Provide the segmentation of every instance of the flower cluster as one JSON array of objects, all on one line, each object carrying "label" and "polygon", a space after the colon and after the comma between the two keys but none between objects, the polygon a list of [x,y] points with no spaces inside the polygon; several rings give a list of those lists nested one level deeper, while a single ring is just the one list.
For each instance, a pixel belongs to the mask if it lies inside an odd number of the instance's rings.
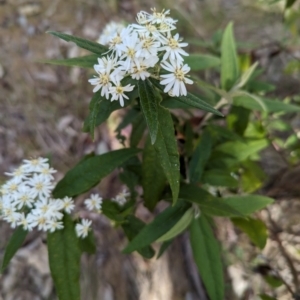
[{"label": "flower cluster", "polygon": [[183,48],[189,44],[183,42],[178,33],[174,34],[172,33],[176,28],[177,21],[168,16],[170,12],[169,10],[158,12],[152,8],[152,14],[142,11],[137,14],[137,24],[131,24],[126,27],[114,22],[107,25],[98,41],[109,46],[109,51],[102,57],[98,59],[98,64],[93,66],[98,75],[88,81],[94,86],[93,92],[101,91],[101,95],[112,101],[116,100],[120,102],[121,106],[124,106],[124,99],[129,99],[125,93],[133,90],[136,86],[129,84],[123,86],[122,81],[126,76],[136,80],[144,80],[151,76],[160,80],[160,84],[165,85],[164,92],[172,96],[187,95],[186,84],[191,84],[194,82],[187,77],[190,67],[184,63],[183,56],[189,55]]},{"label": "flower cluster", "polygon": [[63,225],[62,220],[63,216],[63,212],[70,214],[75,207],[74,202],[71,198],[67,197],[63,199],[52,199],[51,194],[54,187],[53,183],[55,170],[49,166],[47,158],[38,158],[31,160],[24,160],[22,165],[11,173],[5,173],[12,178],[6,182],[1,188],[0,197],[0,214],[2,218],[10,224],[13,229],[17,226],[21,226],[26,230],[31,230],[36,227],[39,230],[53,232],[58,229],[62,229]]},{"label": "flower cluster", "polygon": [[[50,167],[47,159],[41,158],[29,160],[24,160],[22,165],[11,173],[4,173],[12,178],[1,186],[0,193],[0,217],[9,223],[13,229],[20,225],[26,230],[30,231],[35,228],[43,231],[52,232],[63,228],[62,218],[64,213],[69,214],[74,210],[75,206],[73,199],[68,197],[61,199],[53,199],[51,195],[54,185],[54,179],[53,174],[57,171]],[[84,201],[87,210],[101,212],[102,204],[102,198],[97,194],[91,194],[89,198]],[[76,233],[78,237],[85,238],[88,234],[92,221],[83,218],[75,227]],[[124,205],[129,194],[125,189],[120,193],[112,200],[120,205]]]}]

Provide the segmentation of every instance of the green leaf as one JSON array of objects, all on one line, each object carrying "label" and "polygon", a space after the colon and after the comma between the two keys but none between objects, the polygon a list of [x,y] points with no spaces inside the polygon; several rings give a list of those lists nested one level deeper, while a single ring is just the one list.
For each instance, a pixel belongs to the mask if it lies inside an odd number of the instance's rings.
[{"label": "green leaf", "polygon": [[66,34],[59,32],[50,31],[46,32],[48,33],[59,38],[64,40],[68,42],[73,42],[78,46],[81,48],[88,50],[93,53],[97,54],[101,56],[102,55],[109,50],[107,47],[102,45],[98,43],[87,40],[74,36],[67,34]]},{"label": "green leaf", "polygon": [[146,128],[146,123],[143,115],[141,114],[143,113],[139,113],[139,114],[132,122],[132,129],[130,137],[130,147],[137,147],[140,141],[143,136],[144,132]]},{"label": "green leaf", "polygon": [[248,217],[250,218],[245,219],[241,218],[233,218],[231,219],[234,225],[238,227],[240,229],[247,234],[250,239],[255,245],[261,249],[265,247],[267,240],[268,234],[266,225],[260,220],[252,218]]},{"label": "green leaf", "polygon": [[[100,95],[100,92],[96,92],[98,93],[95,93],[92,99],[91,98],[90,107],[89,105],[90,112],[88,116],[84,122],[83,131],[86,132],[90,132],[91,136],[93,136],[94,128],[102,123],[107,120],[107,119],[113,111],[120,109],[121,107],[118,101],[114,101],[112,102],[108,100]],[[128,102],[125,102],[125,106],[129,104]]]},{"label": "green leaf", "polygon": [[89,122],[89,131],[92,139],[94,139],[94,130],[97,125],[97,119],[99,111],[101,111],[101,102],[103,101],[107,101],[104,97],[100,96],[100,92],[99,92],[95,94],[91,101],[90,109],[90,113],[88,118]]},{"label": "green leaf", "polygon": [[111,220],[118,222],[124,222],[125,218],[122,214],[122,212],[119,205],[117,203],[110,200],[104,200],[102,203],[102,205],[101,210],[104,215]]},{"label": "green leaf", "polygon": [[249,80],[252,76],[258,64],[258,62],[255,62],[247,71],[243,73],[239,81],[235,87],[236,89],[240,89],[245,85],[247,84]]},{"label": "green leaf", "polygon": [[243,196],[237,196],[225,197],[224,200],[225,203],[241,213],[241,214],[245,215],[249,215],[257,211],[262,209],[268,205],[274,202],[274,200],[268,197],[257,195],[247,195]]},{"label": "green leaf", "polygon": [[241,136],[243,136],[245,131],[247,128],[249,122],[250,116],[251,111],[242,107],[237,106],[233,106],[232,105],[231,110],[229,115],[227,115],[227,120],[228,128],[232,131],[236,133]]},{"label": "green leaf", "polygon": [[297,0],[286,0],[285,9],[287,9],[293,6],[294,4]]},{"label": "green leaf", "polygon": [[149,130],[149,134],[151,138],[151,143],[153,144],[155,143],[158,130],[158,107],[160,100],[160,98],[158,94],[155,90],[151,83],[148,79],[144,80],[139,80],[138,83],[139,94],[141,107],[146,120],[147,125]]},{"label": "green leaf", "polygon": [[149,245],[155,241],[171,229],[181,218],[186,211],[190,206],[187,202],[181,201],[174,206],[171,206],[166,209],[157,216],[155,218],[152,222],[146,225],[133,239],[127,246],[123,251],[123,253],[130,253],[137,250]]},{"label": "green leaf", "polygon": [[157,238],[157,242],[162,242],[170,240],[174,238],[178,235],[182,233],[190,224],[192,221],[194,217],[194,210],[191,206],[183,215],[180,219],[171,229],[158,239]]},{"label": "green leaf", "polygon": [[70,216],[69,215],[65,215],[63,220],[64,228],[53,233],[48,233],[47,239],[49,262],[51,273],[59,300],[80,300],[80,285],[79,281],[80,275],[80,262],[81,250],[79,246],[79,242],[75,230],[75,225]]},{"label": "green leaf", "polygon": [[223,117],[223,114],[217,110],[209,104],[203,100],[193,94],[189,93],[187,93],[187,96],[174,97],[174,99],[175,99],[183,103],[187,104],[192,107],[201,109],[202,110],[213,113],[214,114]]},{"label": "green leaf", "polygon": [[[238,96],[233,98],[233,103],[238,106],[242,106],[251,110],[266,111],[270,113],[283,112],[281,113],[298,112],[300,111],[300,106],[298,106],[291,104],[285,103],[281,101],[266,99],[259,97],[261,103],[257,103],[259,102],[253,100],[253,98],[246,94],[242,95],[244,96]],[[265,109],[262,107],[261,102],[265,108]]]},{"label": "green leaf", "polygon": [[245,160],[250,157],[250,156],[258,153],[269,145],[269,141],[265,139],[261,139],[257,140],[254,140],[246,142],[236,141],[232,141],[224,143],[216,147],[215,150],[224,153],[228,154],[235,158],[239,161],[241,161]]},{"label": "green leaf", "polygon": [[196,148],[189,164],[189,178],[191,183],[195,183],[200,181],[206,164],[207,163],[211,153],[212,145],[212,140],[210,132],[208,130],[204,130],[199,143],[198,144]]},{"label": "green leaf", "polygon": [[94,65],[97,64],[97,58],[100,56],[96,55],[87,55],[89,56],[84,56],[66,59],[61,59],[41,60],[37,61],[41,63],[42,63],[58,65],[63,66],[67,66],[71,67],[76,66],[84,68],[93,68]]},{"label": "green leaf", "polygon": [[190,240],[194,258],[205,287],[209,296],[211,300],[224,300],[224,288],[223,269],[222,265],[220,247],[217,240],[215,238],[212,230],[205,216],[202,216],[198,219],[192,221],[190,228]]},{"label": "green leaf", "polygon": [[[173,97],[171,98],[176,102],[182,102],[184,106],[187,105],[193,108],[197,108],[202,110],[210,112],[219,116],[223,116],[223,114],[221,113],[209,104],[203,100],[202,100],[198,97],[190,93],[187,93],[187,96]],[[151,81],[154,85],[155,86],[162,91],[164,90],[164,87],[162,85],[161,86],[157,80],[152,79]]]},{"label": "green leaf", "polygon": [[266,275],[262,277],[264,278],[264,280],[273,288],[277,288],[283,285],[283,281],[278,277],[275,275]]},{"label": "green leaf", "polygon": [[101,179],[108,175],[110,173],[116,168],[123,164],[127,160],[138,153],[140,151],[136,149],[120,149],[103,154],[88,158],[78,164],[73,168],[67,172],[64,178],[60,181],[58,183],[53,191],[53,196],[56,198],[62,198],[66,196],[73,197],[83,193],[87,191],[99,183]]},{"label": "green leaf", "polygon": [[[130,242],[136,235],[138,235],[141,230],[145,227],[145,223],[143,222],[139,219],[132,215],[129,215],[126,220],[126,223],[123,224],[122,227],[126,235]],[[155,254],[155,252],[151,246],[145,246],[145,247],[138,250],[138,254],[139,253],[144,257],[148,259],[151,259]]]},{"label": "green leaf", "polygon": [[18,227],[14,232],[10,238],[6,247],[1,267],[1,274],[6,269],[9,263],[15,254],[22,245],[27,235],[28,231],[24,230],[23,227]]},{"label": "green leaf", "polygon": [[191,55],[185,57],[184,62],[189,65],[192,71],[197,71],[207,69],[213,67],[218,67],[220,64],[221,63],[220,58],[219,58],[215,56],[203,54],[189,54]]},{"label": "green leaf", "polygon": [[162,243],[162,244],[158,253],[157,258],[158,260],[161,257],[172,243],[173,241],[173,239],[169,239],[171,240],[168,240]]},{"label": "green leaf", "polygon": [[96,246],[95,237],[93,231],[89,231],[88,236],[84,238],[80,238],[79,241],[79,246],[81,250],[81,252],[85,252],[89,254],[95,254],[96,250]]},{"label": "green leaf", "polygon": [[202,212],[213,216],[240,217],[244,215],[230,205],[221,198],[217,198],[215,197],[205,190],[193,185],[187,184],[181,186],[179,198],[198,204]]},{"label": "green leaf", "polygon": [[251,193],[255,191],[261,187],[267,178],[266,174],[264,172],[258,163],[249,160],[244,162],[243,162],[241,166],[242,167],[241,182],[241,186],[244,192],[247,193]]},{"label": "green leaf", "polygon": [[221,45],[221,84],[222,88],[228,91],[233,87],[237,80],[239,75],[238,59],[237,58],[236,47],[233,32],[233,24],[229,23],[224,32]]},{"label": "green leaf", "polygon": [[217,169],[210,169],[212,170],[206,171],[203,175],[203,177],[202,182],[214,186],[224,187],[237,188],[239,184],[238,180],[233,177],[230,173],[231,172],[223,170]]},{"label": "green leaf", "polygon": [[159,126],[156,141],[154,145],[160,164],[170,185],[172,191],[173,199],[173,203],[175,204],[177,200],[179,191],[179,181],[180,177],[179,170],[179,156],[178,152],[176,138],[175,140],[173,121],[171,115],[169,111],[160,106],[158,108],[158,112]]},{"label": "green leaf", "polygon": [[149,210],[153,210],[157,203],[161,198],[162,193],[166,184],[166,178],[163,170],[161,166],[157,164],[158,158],[157,154],[153,145],[152,146],[149,139],[148,139],[143,150],[142,175],[142,181],[144,204]]}]

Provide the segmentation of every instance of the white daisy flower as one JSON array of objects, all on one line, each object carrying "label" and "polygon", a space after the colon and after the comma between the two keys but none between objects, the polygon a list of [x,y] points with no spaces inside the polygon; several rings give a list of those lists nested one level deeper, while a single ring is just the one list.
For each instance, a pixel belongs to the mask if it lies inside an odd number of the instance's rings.
[{"label": "white daisy flower", "polygon": [[133,86],[129,84],[125,86],[122,86],[119,80],[114,79],[114,82],[115,86],[111,87],[109,92],[110,92],[111,96],[112,94],[111,101],[117,100],[119,101],[121,106],[124,107],[124,98],[129,100],[128,96],[125,95],[124,92],[129,92],[133,90],[135,86]]},{"label": "white daisy flower", "polygon": [[101,96],[105,96],[108,100],[109,96],[109,90],[112,85],[111,80],[112,80],[111,75],[111,73],[116,65],[116,60],[112,55],[111,57],[107,59],[107,58],[98,59],[98,64],[94,65],[94,69],[99,74],[93,78],[88,80],[92,85],[95,85],[95,88],[93,90],[94,93],[100,90],[101,88]]},{"label": "white daisy flower", "polygon": [[162,79],[159,84],[166,85],[166,86],[164,90],[165,93],[169,92],[170,93],[174,96],[187,95],[187,91],[185,85],[186,84],[191,84],[194,82],[185,76],[190,70],[189,66],[185,64],[185,65],[176,64],[176,62],[171,60],[171,64],[167,62],[165,62],[161,63],[161,66],[166,70],[172,73],[170,74],[165,74],[161,75]]},{"label": "white daisy flower", "polygon": [[86,199],[84,202],[87,208],[87,209],[91,211],[95,209],[96,210],[101,210],[102,202],[102,198],[98,195],[100,194],[91,194],[90,198]]},{"label": "white daisy flower", "polygon": [[138,47],[138,46],[140,42],[138,35],[135,31],[132,34],[125,37],[122,44],[119,45],[119,50],[123,53],[120,58],[121,59],[125,59],[123,65],[125,69],[125,72],[129,70],[132,64],[136,62],[136,55]]},{"label": "white daisy flower", "polygon": [[131,76],[132,78],[137,80],[141,79],[144,80],[149,77],[151,76],[151,74],[147,69],[151,67],[154,67],[155,65],[159,60],[160,59],[156,56],[152,56],[146,59],[139,58],[138,62],[139,62],[137,66],[135,63],[131,69]]},{"label": "white daisy flower", "polygon": [[24,213],[21,213],[21,215],[17,225],[20,226],[22,226],[24,230],[31,231],[33,229],[32,225],[29,224],[27,219]]},{"label": "white daisy flower", "polygon": [[122,48],[121,46],[126,38],[128,38],[128,36],[131,36],[132,32],[132,28],[128,26],[127,27],[122,29],[121,33],[116,35],[116,36],[109,41],[110,48],[118,57],[122,55],[123,52],[121,48]]},{"label": "white daisy flower", "polygon": [[126,27],[121,23],[113,21],[112,21],[106,25],[101,34],[97,42],[103,45],[108,45],[111,39],[112,39],[116,36],[121,33],[122,29]]},{"label": "white daisy flower", "polygon": [[112,201],[117,203],[122,206],[123,205],[127,202],[127,201],[126,197],[130,196],[130,193],[126,191],[128,190],[124,189],[122,193],[121,191],[115,198],[112,198]]},{"label": "white daisy flower", "polygon": [[73,199],[69,197],[65,197],[64,199],[63,197],[63,208],[65,212],[69,214],[74,210],[75,206],[74,201]]},{"label": "white daisy flower", "polygon": [[31,212],[31,213],[28,214],[26,218],[28,223],[28,226],[33,227],[31,228],[37,227],[38,230],[46,231],[48,230],[48,226],[50,219],[48,216],[42,214],[41,212],[37,214],[35,214]]},{"label": "white daisy flower", "polygon": [[46,179],[53,180],[54,178],[52,174],[53,174],[57,172],[56,170],[52,168],[48,165],[49,166],[42,166],[39,168],[38,168],[37,172],[40,173],[41,177],[45,178]]},{"label": "white daisy flower", "polygon": [[160,47],[160,43],[148,34],[140,37],[140,41],[136,48],[136,57],[140,57],[147,58],[154,56],[157,56],[158,48]]},{"label": "white daisy flower", "polygon": [[14,177],[8,181],[2,186],[1,191],[1,192],[3,195],[8,194],[12,195],[13,193],[17,192],[20,182],[17,178],[16,180]]},{"label": "white daisy flower", "polygon": [[136,19],[138,24],[143,24],[141,25],[148,23],[151,17],[151,13],[150,15],[149,13],[144,11],[139,11],[141,12],[137,13],[137,17]]},{"label": "white daisy flower", "polygon": [[29,160],[23,160],[23,166],[26,172],[40,172],[38,171],[42,168],[46,168],[49,166],[48,161],[48,159],[39,157],[40,158]]},{"label": "white daisy flower", "polygon": [[34,174],[32,178],[30,178],[27,182],[28,184],[31,188],[33,197],[46,198],[48,198],[50,195],[54,187],[49,178],[45,178],[43,177],[45,176],[41,175]]},{"label": "white daisy flower", "polygon": [[163,57],[164,61],[170,58],[170,60],[177,60],[177,61],[182,63],[183,59],[180,55],[188,56],[189,54],[181,48],[185,47],[189,44],[187,43],[182,43],[180,39],[178,32],[173,38],[170,34],[170,36],[164,40],[164,46],[160,47],[158,51],[166,51]]},{"label": "white daisy flower", "polygon": [[49,220],[47,223],[47,230],[52,233],[57,230],[63,229],[64,227],[62,222],[60,221],[53,220]]},{"label": "white daisy flower", "polygon": [[13,209],[9,209],[11,210],[6,210],[5,214],[6,215],[2,218],[9,223],[10,223],[11,228],[16,228],[20,219],[22,216],[21,214]]},{"label": "white daisy flower", "polygon": [[14,193],[13,198],[14,198],[14,202],[18,209],[20,209],[27,205],[28,209],[32,207],[35,200],[34,199],[31,188],[28,186],[24,184],[21,184],[18,188],[17,192]]},{"label": "white daisy flower", "polygon": [[92,222],[91,220],[83,219],[82,218],[81,223],[77,224],[76,224],[75,228],[77,236],[79,237],[86,238],[84,237],[88,236],[88,232],[91,226]]},{"label": "white daisy flower", "polygon": [[26,179],[28,174],[28,172],[27,172],[25,167],[22,164],[21,166],[14,170],[13,172],[9,173],[10,172],[5,173],[5,175],[10,176],[12,176],[16,182],[21,182],[21,181]]}]

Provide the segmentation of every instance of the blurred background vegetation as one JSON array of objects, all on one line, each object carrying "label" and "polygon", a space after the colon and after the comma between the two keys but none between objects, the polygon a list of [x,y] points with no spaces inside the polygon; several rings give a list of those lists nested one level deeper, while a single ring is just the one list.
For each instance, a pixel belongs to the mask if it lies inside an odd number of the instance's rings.
[{"label": "blurred background vegetation", "polygon": [[[0,174],[18,165],[21,159],[36,156],[49,156],[54,167],[60,171],[59,178],[84,155],[93,151],[100,153],[121,147],[114,131],[123,115],[122,111],[114,112],[108,121],[97,129],[94,142],[87,133],[81,133],[82,123],[88,113],[88,105],[93,91],[87,80],[93,74],[86,70],[41,64],[39,60],[77,57],[86,53],[73,44],[64,42],[46,34],[47,30],[61,31],[96,41],[105,24],[111,20],[133,22],[137,11],[144,10],[170,8],[172,17],[178,20],[179,32],[190,45],[189,53],[218,54],[222,31],[229,21],[233,21],[241,68],[246,69],[257,60],[263,71],[258,82],[267,95],[285,102],[299,104],[300,100],[300,5],[299,1],[253,0],[205,0],[165,1],[111,0],[106,1],[86,0],[54,0],[50,1],[0,0]],[[276,151],[264,151],[262,163],[265,174],[256,185],[262,192],[278,199],[269,209],[260,215],[268,224],[270,235],[267,245],[263,250],[257,249],[246,236],[233,227],[231,223],[220,218],[216,220],[218,225],[217,234],[224,250],[225,269],[227,276],[227,299],[260,299],[257,295],[270,292],[279,300],[292,299],[287,286],[292,285],[299,289],[300,253],[299,194],[300,170],[299,166],[300,148],[299,139],[300,121],[298,113],[291,113],[277,116],[272,128],[276,141],[273,146]],[[96,256],[83,258],[82,267],[83,299],[137,299],[146,300],[207,299],[191,258],[190,250],[185,244],[185,235],[179,238],[161,260],[148,262],[134,255],[128,257],[119,253],[126,241],[105,218],[96,220],[98,250]],[[0,299],[55,299],[55,293],[49,273],[46,249],[42,237],[32,233],[5,274],[0,277]],[[114,174],[103,180],[98,188],[104,197],[109,197],[121,190],[121,184]],[[6,224],[0,224],[0,245],[1,255],[10,232]],[[214,72],[204,70],[198,73],[202,79],[217,84],[218,80]],[[275,290],[277,272],[286,281],[287,285],[282,284]],[[147,211],[141,209],[139,214],[147,221],[150,217]],[[263,278],[267,275],[275,279],[267,284]],[[0,181],[5,178],[0,175]]]}]

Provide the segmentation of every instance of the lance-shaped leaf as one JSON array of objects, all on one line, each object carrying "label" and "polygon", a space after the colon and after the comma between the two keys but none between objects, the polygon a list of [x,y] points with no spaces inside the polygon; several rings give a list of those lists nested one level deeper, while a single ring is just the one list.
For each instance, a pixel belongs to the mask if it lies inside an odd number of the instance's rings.
[{"label": "lance-shaped leaf", "polygon": [[186,104],[187,104],[191,106],[191,107],[198,108],[205,111],[210,112],[214,114],[219,116],[223,116],[224,115],[206,102],[193,94],[189,93],[188,92],[186,96],[180,96],[175,99]]},{"label": "lance-shaped leaf", "polygon": [[222,265],[220,247],[218,242],[215,238],[212,230],[209,223],[203,214],[199,219],[193,220],[190,227],[190,240],[194,258],[205,287],[209,296],[211,300],[224,300],[224,286],[223,269]]},{"label": "lance-shaped leaf", "polygon": [[245,142],[238,141],[234,141],[226,142],[216,147],[215,151],[216,150],[229,155],[235,158],[239,161],[243,161],[247,159],[250,156],[258,153],[269,145],[269,141],[265,139],[259,139],[257,140],[252,140]]},{"label": "lance-shaped leaf", "polygon": [[88,158],[83,161],[78,163],[75,167],[68,171],[63,179],[59,181],[55,188],[52,195],[56,198],[62,198],[66,196],[73,197],[83,193],[87,191],[99,183],[101,179],[108,175],[110,173],[116,168],[120,166],[127,160],[137,154],[140,151],[136,149],[120,149],[103,154]]},{"label": "lance-shaped leaf", "polygon": [[153,145],[152,146],[148,139],[143,150],[142,175],[143,196],[145,205],[148,209],[153,210],[157,203],[161,198],[162,193],[166,184],[166,178],[163,170],[161,166],[157,163],[158,159],[157,154]]},{"label": "lance-shaped leaf", "polygon": [[88,50],[93,53],[100,55],[100,56],[109,50],[107,47],[95,42],[90,41],[82,38],[59,32],[51,31],[46,32],[68,42],[73,42],[78,46],[81,48]]},{"label": "lance-shaped leaf", "polygon": [[185,63],[189,65],[192,71],[197,71],[207,69],[212,67],[216,67],[220,65],[220,58],[215,56],[204,54],[189,54],[191,55],[185,57],[184,60]]},{"label": "lance-shaped leaf", "polygon": [[[145,226],[145,223],[143,222],[139,219],[132,215],[128,215],[126,220],[127,221],[122,224],[122,227],[126,235],[130,242]],[[147,246],[137,251],[142,255],[142,256],[148,259],[151,259],[155,254],[155,252],[151,246]]]},{"label": "lance-shaped leaf", "polygon": [[195,183],[200,181],[206,164],[207,163],[211,153],[212,145],[212,139],[210,131],[206,130],[204,130],[199,143],[198,144],[194,152],[190,162],[189,165],[189,175],[190,181],[191,183]]},{"label": "lance-shaped leaf", "polygon": [[236,82],[238,78],[239,74],[238,60],[237,58],[236,47],[233,32],[233,24],[229,23],[224,32],[221,45],[221,87],[227,91],[231,89]]},{"label": "lance-shaped leaf", "polygon": [[242,217],[243,214],[226,202],[225,203],[224,199],[215,197],[205,190],[201,188],[194,185],[189,184],[181,185],[180,191],[179,198],[195,203],[199,205],[201,211],[207,214],[214,216],[238,217]]},{"label": "lance-shaped leaf", "polygon": [[65,215],[63,220],[64,228],[53,233],[48,233],[47,238],[48,252],[49,262],[51,273],[59,300],[80,300],[80,285],[79,281],[80,273],[80,261],[81,251],[78,239],[76,235],[74,223],[69,215]]},{"label": "lance-shaped leaf", "polygon": [[94,129],[97,126],[103,123],[110,115],[113,111],[121,108],[120,104],[116,101],[115,102],[111,102],[100,95],[100,92],[98,92],[94,94],[93,98],[92,98],[89,106],[90,112],[87,118],[85,119],[83,127],[83,131],[86,132],[90,132],[91,135],[93,135]]},{"label": "lance-shaped leaf", "polygon": [[143,228],[132,240],[123,251],[123,253],[129,253],[140,249],[151,244],[171,229],[181,218],[191,205],[184,201],[179,201],[175,206],[171,206],[166,209],[162,212],[150,223]]},{"label": "lance-shaped leaf", "polygon": [[9,240],[9,241],[5,249],[5,251],[1,267],[1,274],[5,270],[11,260],[15,254],[22,245],[27,235],[28,231],[24,230],[22,227],[18,227],[14,232]]},{"label": "lance-shaped leaf", "polygon": [[267,240],[268,235],[267,228],[263,221],[256,219],[248,217],[247,219],[241,218],[233,218],[231,219],[234,225],[241,229],[241,230],[247,234],[250,239],[255,245],[261,249],[265,247]]},{"label": "lance-shaped leaf", "polygon": [[231,207],[238,211],[243,215],[249,215],[255,212],[264,208],[275,201],[271,198],[267,197],[258,195],[245,195],[243,196],[236,196],[226,197],[224,198],[224,202]]},{"label": "lance-shaped leaf", "polygon": [[159,162],[171,187],[173,199],[173,203],[176,203],[178,197],[179,189],[179,181],[180,177],[179,168],[179,156],[178,152],[176,138],[175,140],[173,121],[170,112],[166,109],[160,106],[159,105],[158,110],[159,125],[157,137],[154,147],[157,153],[158,159],[159,157]]},{"label": "lance-shaped leaf", "polygon": [[[174,101],[183,103],[184,106],[188,105],[189,106],[193,108],[196,108],[213,113],[220,116],[223,116],[223,114],[217,110],[212,106],[205,101],[194,95],[188,92],[186,96],[174,97],[173,96]],[[163,86],[159,84],[159,81],[152,79],[151,81],[153,84],[155,86],[162,91],[164,90],[164,87]]]},{"label": "lance-shaped leaf", "polygon": [[151,139],[151,143],[154,144],[156,139],[158,128],[159,123],[158,122],[158,106],[160,101],[160,97],[158,93],[156,91],[154,87],[148,79],[144,80],[139,80],[138,83],[139,94],[141,107],[146,120],[146,121]]},{"label": "lance-shaped leaf", "polygon": [[137,146],[142,138],[144,133],[146,129],[146,123],[143,114],[140,112],[137,116],[137,117],[132,120],[132,129],[130,137],[130,147],[137,147]]},{"label": "lance-shaped leaf", "polygon": [[67,66],[71,67],[76,66],[84,68],[93,68],[94,65],[97,64],[97,58],[100,56],[96,55],[87,55],[89,56],[74,57],[76,58],[61,59],[41,60],[40,60],[37,62],[44,63],[58,65],[63,66]]},{"label": "lance-shaped leaf", "polygon": [[258,64],[258,62],[255,62],[250,68],[243,73],[239,81],[235,86],[234,88],[236,89],[240,89],[246,84],[247,84],[254,72]]},{"label": "lance-shaped leaf", "polygon": [[181,233],[189,226],[192,221],[194,217],[194,210],[191,206],[183,215],[180,219],[171,229],[158,239],[157,238],[157,242],[162,242],[170,240],[174,238]]},{"label": "lance-shaped leaf", "polygon": [[296,105],[291,104],[276,100],[262,98],[245,92],[241,92],[238,96],[234,96],[233,100],[234,104],[235,105],[244,107],[251,110],[266,111],[270,113],[281,112],[285,113],[294,112],[298,112],[300,111],[300,107]]},{"label": "lance-shaped leaf", "polygon": [[172,243],[173,241],[173,239],[170,239],[168,240],[164,242],[163,242],[157,255],[157,259],[159,259],[165,252]]}]

